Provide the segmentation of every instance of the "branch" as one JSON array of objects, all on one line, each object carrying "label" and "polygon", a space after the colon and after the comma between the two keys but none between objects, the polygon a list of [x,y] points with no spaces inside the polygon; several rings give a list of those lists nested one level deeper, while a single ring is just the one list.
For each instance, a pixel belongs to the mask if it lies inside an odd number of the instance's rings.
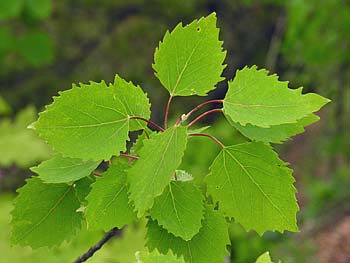
[{"label": "branch", "polygon": [[221,148],[225,148],[225,145],[215,137],[209,134],[195,133],[191,134],[188,135],[190,136],[196,136],[203,137],[207,137],[211,139],[219,145],[220,145]]},{"label": "branch", "polygon": [[190,127],[196,123],[198,121],[204,117],[212,113],[218,112],[222,112],[222,108],[218,109],[213,109],[206,112],[205,112],[199,116],[187,125],[189,126],[187,127]]},{"label": "branch", "polygon": [[173,96],[171,95],[170,95],[167,105],[165,113],[164,124],[164,129],[168,128],[167,127],[168,117],[170,106]]},{"label": "branch", "polygon": [[144,118],[137,116],[131,116],[128,118],[132,119],[136,119],[141,120],[152,126],[160,131],[162,131],[163,133],[164,129],[157,124],[150,120],[148,120]]},{"label": "branch", "polygon": [[140,158],[137,156],[127,154],[123,153],[120,153],[120,156],[132,159],[136,160]]},{"label": "branch", "polygon": [[105,235],[97,244],[91,247],[88,251],[73,262],[74,263],[81,263],[86,261],[94,255],[97,251],[101,249],[104,244],[106,243],[113,237],[120,233],[120,231],[118,228],[114,228],[105,234]]},{"label": "branch", "polygon": [[179,125],[181,121],[187,120],[193,113],[205,106],[209,104],[218,103],[223,103],[223,100],[210,100],[200,104],[194,108],[186,114],[182,116],[179,117],[176,123],[176,125]]}]

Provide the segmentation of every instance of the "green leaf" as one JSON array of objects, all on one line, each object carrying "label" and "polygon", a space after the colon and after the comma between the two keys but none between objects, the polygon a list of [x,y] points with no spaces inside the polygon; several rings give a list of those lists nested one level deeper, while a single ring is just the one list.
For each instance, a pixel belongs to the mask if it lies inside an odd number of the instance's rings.
[{"label": "green leaf", "polygon": [[295,195],[294,180],[291,169],[284,166],[287,164],[280,160],[271,147],[260,142],[252,142],[226,147],[220,152],[210,168],[210,174],[206,177],[207,189],[208,193],[212,196],[215,202],[219,202],[219,209],[239,223],[247,230],[253,229],[260,235],[269,230],[273,231],[276,230],[282,232],[285,230],[296,232],[298,229],[296,223],[296,213],[298,209]]},{"label": "green leaf", "polygon": [[24,58],[31,64],[35,66],[39,66],[45,64],[51,63],[54,58],[54,48],[52,39],[45,33],[39,32],[33,32],[22,36],[17,39],[16,48],[19,54]]},{"label": "green leaf", "polygon": [[185,240],[190,240],[194,235],[198,233],[202,225],[201,224],[204,214],[204,205],[203,203],[204,199],[201,190],[191,181],[184,182],[180,181],[172,181],[166,188],[162,194],[154,200],[154,204],[150,212],[150,214],[153,220],[157,220],[159,224],[175,236],[180,237]]},{"label": "green leaf", "polygon": [[14,164],[22,168],[26,168],[37,163],[39,161],[46,159],[50,156],[50,150],[44,142],[36,136],[34,132],[26,128],[34,119],[36,114],[35,107],[29,106],[24,109],[17,114],[16,118],[13,122],[9,119],[5,119],[0,122],[0,167],[7,167]]},{"label": "green leaf", "polygon": [[176,180],[179,181],[185,182],[187,181],[191,181],[193,180],[193,176],[187,172],[183,170],[176,170]]},{"label": "green leaf", "polygon": [[7,114],[11,112],[11,108],[7,102],[1,97],[0,98],[0,115]]},{"label": "green leaf", "polygon": [[24,0],[25,4],[25,6],[31,15],[36,18],[41,19],[48,17],[51,13],[52,7],[52,1],[54,0]]},{"label": "green leaf", "polygon": [[213,13],[208,16],[194,21],[190,24],[184,27],[179,23],[171,33],[166,32],[163,40],[155,51],[153,68],[157,77],[172,96],[184,96],[197,95],[204,96],[211,90],[213,90],[218,82],[224,79],[221,75],[225,66],[223,63],[227,52],[222,50],[222,41],[219,41],[219,30],[216,26],[216,14]]},{"label": "green leaf", "polygon": [[136,252],[135,257],[136,255],[136,263],[185,263],[183,259],[184,258],[178,258],[175,256],[170,252],[165,255],[164,254],[160,254],[158,251],[154,251],[152,252]]},{"label": "green leaf", "polygon": [[114,227],[122,228],[125,225],[131,223],[135,216],[132,206],[129,203],[125,169],[128,169],[128,165],[120,163],[116,165],[112,164],[107,171],[108,172],[103,173],[101,178],[97,178],[96,182],[92,185],[92,189],[87,198],[88,203],[86,211],[86,216],[88,228],[94,230],[103,230],[107,231]]},{"label": "green leaf", "polygon": [[258,70],[256,66],[250,68],[246,67],[242,70],[238,70],[233,81],[229,81],[229,88],[224,101],[224,113],[230,117],[232,121],[244,126],[248,123],[252,125],[267,128],[274,125],[293,123],[312,113],[317,111],[330,100],[313,93],[302,94],[302,88],[294,89],[288,89],[288,82],[280,82],[277,75],[272,75],[268,76],[268,71],[264,69]]},{"label": "green leaf", "polygon": [[39,135],[43,138],[59,152],[66,157],[77,158],[85,160],[108,160],[114,155],[126,150],[126,139],[128,141],[129,117],[122,101],[115,95],[114,91],[103,82],[99,83],[91,82],[90,86],[82,83],[80,88],[75,86],[71,89],[60,93],[60,97],[54,97],[54,102],[46,108],[46,111],[42,112],[37,122],[33,124],[34,128],[38,131]]},{"label": "green leaf", "polygon": [[269,252],[265,252],[265,253],[258,257],[258,258],[255,263],[273,263],[270,256]]},{"label": "green leaf", "polygon": [[48,160],[43,162],[38,166],[31,168],[31,171],[37,173],[44,182],[49,183],[62,183],[74,181],[78,180],[91,174],[98,166],[100,162],[98,161],[83,161],[78,159],[63,157],[58,154],[52,158]]},{"label": "green leaf", "polygon": [[22,10],[23,2],[23,0],[13,0],[9,1],[0,1],[0,21],[15,17],[19,16]]},{"label": "green leaf", "polygon": [[86,198],[90,192],[91,190],[91,185],[96,181],[94,176],[88,176],[79,180],[74,183],[76,195],[80,203],[84,206],[88,205],[87,204]]},{"label": "green leaf", "polygon": [[148,209],[152,207],[155,197],[159,196],[170,182],[176,169],[181,163],[187,143],[187,127],[173,127],[162,133],[154,134],[151,135],[150,139],[144,141],[142,147],[139,152],[139,158],[133,166],[128,172],[128,179],[130,186],[130,199],[134,202],[136,210],[138,211],[138,217],[141,217]]},{"label": "green leaf", "polygon": [[13,244],[26,245],[36,248],[46,246],[50,247],[57,245],[70,238],[81,226],[82,214],[76,212],[80,205],[72,185],[64,184],[45,184],[38,178],[35,177],[28,180],[26,185],[18,190],[19,194],[15,201],[15,207],[12,213],[12,228],[13,226],[11,241]]},{"label": "green leaf", "polygon": [[228,233],[227,224],[222,214],[211,207],[207,207],[202,225],[203,225],[198,234],[196,234],[191,240],[186,241],[169,233],[158,225],[156,221],[149,220],[147,227],[147,241],[146,246],[152,251],[157,248],[161,253],[166,254],[170,249],[178,256],[183,256],[186,262],[199,263],[214,263],[224,262],[224,257],[227,253],[226,246],[230,244]]},{"label": "green leaf", "polygon": [[[123,103],[125,107],[126,111],[129,116],[138,116],[146,119],[150,119],[151,114],[150,109],[151,105],[147,96],[139,86],[135,86],[132,82],[128,82],[121,78],[120,76],[116,75],[113,87],[116,95]],[[133,118],[130,122],[130,131],[140,130],[146,128],[147,123]]]},{"label": "green leaf", "polygon": [[257,127],[250,124],[246,124],[246,126],[243,126],[238,123],[232,122],[228,116],[226,116],[230,123],[235,128],[245,136],[254,141],[260,141],[266,143],[281,143],[293,136],[305,132],[304,127],[305,127],[319,120],[319,117],[314,114],[310,114],[305,117],[292,124],[287,124],[275,125],[268,128]]}]

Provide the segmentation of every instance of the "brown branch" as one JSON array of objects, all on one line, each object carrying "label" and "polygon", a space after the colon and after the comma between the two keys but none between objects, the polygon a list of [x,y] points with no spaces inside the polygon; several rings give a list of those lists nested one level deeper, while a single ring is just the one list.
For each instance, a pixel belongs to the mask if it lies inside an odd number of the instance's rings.
[{"label": "brown branch", "polygon": [[168,117],[170,106],[173,96],[171,95],[170,95],[166,108],[164,122],[164,129],[168,128],[167,127]]},{"label": "brown branch", "polygon": [[196,123],[198,121],[204,117],[212,113],[218,112],[222,112],[222,111],[221,107],[220,109],[213,109],[206,112],[205,112],[196,118],[191,122],[188,125],[188,127],[190,127]]},{"label": "brown branch", "polygon": [[140,158],[137,156],[127,154],[123,153],[120,153],[120,156],[125,157],[136,160]]},{"label": "brown branch", "polygon": [[81,263],[86,261],[93,256],[96,252],[102,248],[105,243],[106,243],[112,238],[120,233],[120,230],[117,228],[113,228],[105,234],[105,236],[95,245],[91,247],[88,251],[73,262],[74,263]]},{"label": "brown branch", "polygon": [[220,145],[221,148],[225,148],[225,145],[215,137],[209,134],[195,133],[191,134],[188,135],[190,136],[194,136],[207,137],[211,139],[219,145]]},{"label": "brown branch", "polygon": [[162,131],[163,133],[164,129],[157,124],[150,120],[148,120],[144,118],[137,116],[131,116],[128,118],[132,119],[136,119],[141,120],[147,123],[160,131]]}]

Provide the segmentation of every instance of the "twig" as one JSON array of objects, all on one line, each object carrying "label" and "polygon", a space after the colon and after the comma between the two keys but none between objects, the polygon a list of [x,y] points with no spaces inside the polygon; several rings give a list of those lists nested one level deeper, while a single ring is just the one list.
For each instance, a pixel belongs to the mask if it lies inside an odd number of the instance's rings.
[{"label": "twig", "polygon": [[170,106],[173,96],[171,95],[170,95],[166,108],[164,122],[164,129],[168,128],[167,127],[168,117]]},{"label": "twig", "polygon": [[191,122],[188,125],[188,127],[190,127],[196,123],[198,121],[204,117],[212,113],[218,112],[222,112],[222,111],[221,107],[220,109],[213,109],[206,112],[205,112],[196,118]]},{"label": "twig", "polygon": [[97,251],[101,249],[104,244],[108,242],[111,238],[117,235],[121,231],[117,228],[113,228],[105,234],[105,236],[95,245],[91,247],[88,251],[73,262],[74,263],[81,263],[86,261],[94,255]]},{"label": "twig", "polygon": [[211,139],[219,145],[220,145],[221,148],[225,148],[225,145],[215,137],[209,134],[195,133],[191,133],[193,134],[189,134],[189,136],[194,136],[207,137]]},{"label": "twig", "polygon": [[148,123],[150,125],[162,132],[165,130],[157,124],[150,120],[148,120],[144,118],[137,116],[131,116],[128,118],[132,119],[136,119],[141,120]]},{"label": "twig", "polygon": [[120,156],[125,157],[136,160],[140,158],[137,156],[127,154],[123,153],[120,153]]},{"label": "twig", "polygon": [[187,113],[188,114],[182,115],[185,117],[180,116],[178,119],[176,123],[176,125],[179,125],[182,120],[186,120],[187,119],[195,112],[205,106],[209,104],[218,103],[223,103],[223,100],[210,100],[200,104]]}]

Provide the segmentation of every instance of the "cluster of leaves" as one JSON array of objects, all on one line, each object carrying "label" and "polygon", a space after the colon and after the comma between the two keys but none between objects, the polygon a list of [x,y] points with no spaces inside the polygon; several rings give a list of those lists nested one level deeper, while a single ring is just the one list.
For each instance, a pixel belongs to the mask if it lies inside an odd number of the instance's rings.
[{"label": "cluster of leaves", "polygon": [[[37,22],[47,18],[51,14],[52,6],[51,0],[14,0],[10,1],[0,1],[0,22],[5,25],[0,25],[0,37],[1,41],[0,46],[0,60],[11,57],[15,54],[19,55],[26,62],[33,66],[38,66],[52,61],[53,57],[53,44],[47,33],[43,32],[35,25]],[[28,26],[21,35],[18,34],[15,26],[6,25],[6,22],[14,19],[22,19],[28,22]]]},{"label": "cluster of leaves", "polygon": [[[31,127],[57,151],[51,159],[31,169],[40,176],[31,178],[19,192],[12,215],[12,243],[36,247],[44,246],[51,247],[71,238],[86,219],[88,229],[106,231],[114,227],[121,228],[140,218],[147,218],[147,239],[146,246],[151,253],[145,252],[137,255],[138,260],[144,262],[164,262],[164,256],[171,262],[222,262],[229,242],[227,220],[233,220],[249,230],[262,234],[267,231],[298,231],[296,220],[297,205],[292,170],[280,159],[270,144],[282,142],[294,135],[303,132],[304,127],[319,119],[314,113],[329,101],[316,94],[302,94],[302,89],[289,89],[287,82],[281,82],[276,75],[268,75],[267,70],[259,70],[254,66],[238,70],[234,79],[228,82],[228,91],[224,100],[207,101],[188,113],[181,116],[174,126],[167,127],[168,110],[173,97],[197,95],[204,96],[223,80],[222,73],[226,54],[219,39],[219,30],[216,26],[216,15],[212,14],[184,26],[180,23],[171,32],[167,32],[155,52],[153,68],[157,77],[170,94],[163,128],[150,121],[150,104],[147,96],[140,87],[117,76],[111,85],[104,82],[75,85],[69,90],[60,93]],[[184,171],[179,170],[187,145],[194,136],[211,137],[222,149],[211,165],[210,172],[204,179],[205,188],[197,184],[191,175]],[[252,141],[240,144],[225,146],[217,139],[199,129],[194,130],[190,128],[200,119],[213,112],[222,112],[233,126]],[[186,125],[187,121],[195,111],[212,102],[222,102],[223,107],[206,112]],[[143,131],[128,153],[126,145],[130,132]],[[101,174],[94,172],[103,161],[109,161],[108,170]],[[148,130],[147,124],[156,128],[158,132]]]}]

